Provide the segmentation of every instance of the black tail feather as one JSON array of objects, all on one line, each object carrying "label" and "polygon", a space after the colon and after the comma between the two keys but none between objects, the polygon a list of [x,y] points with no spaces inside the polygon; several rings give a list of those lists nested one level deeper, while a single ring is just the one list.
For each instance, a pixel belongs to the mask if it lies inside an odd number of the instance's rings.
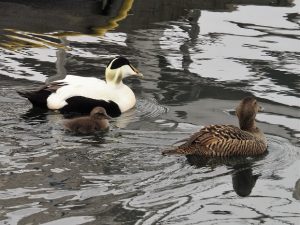
[{"label": "black tail feather", "polygon": [[42,90],[34,91],[17,91],[18,94],[23,97],[28,99],[32,104],[34,106],[40,107],[43,108],[47,108],[47,99],[51,93],[52,92],[43,89]]}]

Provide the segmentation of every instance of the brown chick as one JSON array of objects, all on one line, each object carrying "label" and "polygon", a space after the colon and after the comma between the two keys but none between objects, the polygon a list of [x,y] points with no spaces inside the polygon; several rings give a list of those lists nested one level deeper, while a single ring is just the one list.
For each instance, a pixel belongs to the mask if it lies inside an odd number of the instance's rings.
[{"label": "brown chick", "polygon": [[104,131],[108,130],[109,126],[108,118],[109,119],[111,119],[111,117],[107,115],[106,111],[104,108],[100,107],[96,107],[91,111],[89,116],[84,116],[71,119],[65,121],[64,124],[65,129],[68,131],[74,132],[80,134],[90,134],[94,133],[98,131]]}]

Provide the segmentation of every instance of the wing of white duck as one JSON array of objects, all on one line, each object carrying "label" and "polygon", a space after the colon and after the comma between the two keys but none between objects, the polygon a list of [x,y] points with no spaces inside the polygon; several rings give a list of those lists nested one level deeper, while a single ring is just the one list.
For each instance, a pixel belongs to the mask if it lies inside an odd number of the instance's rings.
[{"label": "wing of white duck", "polygon": [[64,83],[69,85],[84,84],[82,85],[97,84],[105,84],[107,83],[103,80],[92,77],[84,77],[72,75],[67,75],[64,79],[60,80],[59,80],[52,82],[52,84],[57,83]]},{"label": "wing of white duck", "polygon": [[[101,85],[103,86],[107,83],[104,81],[96,78],[78,77],[80,76],[67,75],[65,79],[54,81],[48,84],[43,86],[37,90],[31,91],[17,91],[20,95],[26,98],[35,106],[41,107],[44,108],[48,108],[47,105],[47,100],[51,95],[56,93],[56,92],[62,88],[67,90],[71,90],[75,91],[77,89],[73,88],[77,86],[77,85],[81,85],[83,87],[88,87],[88,88],[92,85]],[[56,109],[60,109],[58,108],[53,108]]]},{"label": "wing of white duck", "polygon": [[63,108],[67,104],[66,100],[71,97],[77,96],[81,96],[93,99],[110,100],[107,98],[103,98],[103,95],[106,90],[108,85],[102,80],[94,78],[90,78],[68,75],[65,79],[56,81],[48,85],[48,90],[50,86],[54,86],[57,84],[63,84],[48,96],[47,101],[47,107],[54,110]]},{"label": "wing of white duck", "polygon": [[90,78],[80,77],[69,75],[63,80],[56,81],[56,82],[51,84],[52,86],[56,84],[63,84],[55,92],[51,93],[47,99],[47,107],[50,109],[59,110],[64,113],[74,112],[81,113],[89,113],[94,107],[101,106],[106,109],[107,112],[110,116],[115,117],[120,116],[121,112],[120,108],[116,102],[114,102],[118,100],[118,94],[116,94],[114,88],[110,86],[105,82],[101,80],[94,78]]},{"label": "wing of white duck", "polygon": [[[132,90],[127,86],[123,84],[116,86],[108,84],[97,79],[85,82],[80,82],[80,79],[74,81],[73,79],[71,83],[65,80],[67,84],[61,87],[54,93],[49,96],[47,100],[47,107],[50,109],[61,109],[65,107],[69,109],[73,108],[78,110],[80,106],[76,107],[74,99],[78,99],[78,104],[84,105],[90,105],[91,101],[93,106],[96,100],[99,100],[109,102],[113,102],[117,104],[119,108],[119,111],[124,112],[131,108],[135,105],[136,101],[135,96]],[[83,97],[89,103],[83,104]],[[72,108],[70,105],[72,103]],[[101,106],[100,104],[96,106]],[[69,99],[72,98],[72,101]],[[65,106],[69,105],[68,107]]]}]

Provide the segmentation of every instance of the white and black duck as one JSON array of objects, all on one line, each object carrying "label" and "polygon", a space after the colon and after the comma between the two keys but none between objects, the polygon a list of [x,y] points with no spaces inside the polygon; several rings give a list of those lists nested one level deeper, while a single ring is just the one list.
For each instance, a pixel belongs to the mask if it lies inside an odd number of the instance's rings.
[{"label": "white and black duck", "polygon": [[34,106],[51,109],[52,110],[58,110],[64,113],[69,112],[82,113],[87,114],[94,108],[98,106],[102,107],[106,110],[107,114],[113,117],[117,117],[122,113],[134,107],[136,103],[135,95],[131,89],[121,81],[128,76],[137,76],[141,77],[143,76],[136,68],[132,66],[128,59],[121,57],[116,57],[108,63],[105,72],[106,81],[91,77],[84,77],[68,75],[64,79],[55,81],[43,86],[40,89],[32,91],[17,91],[20,95],[28,99],[32,104]]}]

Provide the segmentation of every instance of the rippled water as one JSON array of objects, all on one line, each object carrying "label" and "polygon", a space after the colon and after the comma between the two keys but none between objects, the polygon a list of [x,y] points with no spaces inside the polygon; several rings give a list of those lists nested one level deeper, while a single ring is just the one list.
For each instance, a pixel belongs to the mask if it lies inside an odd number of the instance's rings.
[{"label": "rippled water", "polygon": [[[0,224],[207,224],[300,224],[300,151],[299,147],[300,129],[300,1],[244,1],[242,6],[237,0],[229,4],[224,1],[195,1],[191,0],[157,1],[128,0],[120,1],[71,1],[51,1],[51,7],[47,1],[0,1]],[[86,136],[81,136],[65,133],[62,127],[63,116],[55,112],[33,109],[27,101],[16,94],[16,90],[30,89],[69,74],[87,76],[103,77],[105,64],[114,56],[122,54],[129,58],[146,76],[143,80],[129,79],[125,81],[135,92],[138,100],[136,108],[111,121],[111,127],[109,133]],[[161,150],[186,137],[204,125],[215,123],[237,124],[233,111],[240,98],[250,94],[255,94],[265,111],[257,116],[258,126],[266,133],[269,145],[268,154],[254,158],[212,159],[206,160],[200,157],[162,156]]]}]

